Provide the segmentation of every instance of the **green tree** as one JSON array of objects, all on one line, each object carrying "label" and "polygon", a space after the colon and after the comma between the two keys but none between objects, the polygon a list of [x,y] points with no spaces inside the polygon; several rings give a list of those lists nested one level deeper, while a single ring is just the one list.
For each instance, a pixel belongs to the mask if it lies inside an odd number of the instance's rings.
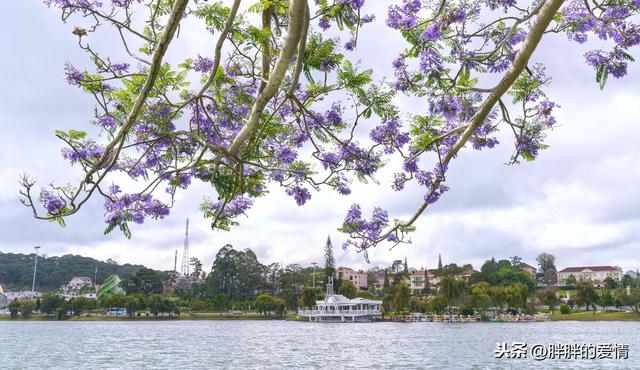
[{"label": "green tree", "polygon": [[302,306],[308,308],[314,307],[316,304],[317,297],[316,292],[316,290],[312,288],[304,288],[302,296]]},{"label": "green tree", "polygon": [[[305,286],[309,285],[308,276],[309,278],[308,270],[303,269],[299,264],[291,264],[286,266],[284,270],[280,274],[281,289],[278,295],[280,298],[284,299],[288,307],[295,309],[300,300]],[[339,290],[337,286],[335,290]]]},{"label": "green tree", "polygon": [[431,310],[435,313],[439,314],[443,313],[446,308],[448,307],[448,303],[447,298],[440,294],[438,294],[430,299],[429,301]]},{"label": "green tree", "polygon": [[397,290],[394,301],[396,310],[399,311],[403,311],[407,308],[410,301],[411,295],[411,291],[410,287],[403,283],[397,286]]},{"label": "green tree", "polygon": [[506,288],[503,286],[491,286],[488,292],[491,302],[492,306],[500,308],[504,307],[507,301],[506,296],[507,296],[506,292]]},{"label": "green tree", "polygon": [[35,307],[35,301],[34,301],[30,299],[25,299],[20,301],[20,314],[21,314],[23,318],[28,318],[32,316],[34,307]]},{"label": "green tree", "polygon": [[618,281],[617,281],[610,276],[604,279],[605,286],[606,284],[606,289],[614,290],[616,289],[618,285]]},{"label": "green tree", "polygon": [[568,286],[575,287],[577,283],[577,280],[573,274],[571,274],[565,279],[564,284],[564,285]]},{"label": "green tree", "polygon": [[557,272],[555,264],[555,258],[553,255],[546,253],[542,253],[537,256],[536,260],[539,266],[539,270],[543,275],[543,280],[547,285],[556,284],[557,280]]},{"label": "green tree", "polygon": [[486,282],[480,282],[473,285],[471,291],[471,301],[472,305],[476,308],[482,313],[491,305],[491,299],[489,293],[490,285]]},{"label": "green tree", "polygon": [[125,307],[127,311],[127,315],[131,318],[135,316],[135,313],[139,310],[143,309],[146,307],[144,295],[136,294],[126,296],[125,301]]},{"label": "green tree", "polygon": [[516,255],[516,256],[511,257],[510,260],[512,266],[517,268],[521,268],[520,267],[522,263],[522,258]]},{"label": "green tree", "polygon": [[279,298],[276,298],[274,302],[274,309],[276,316],[280,317],[281,319],[286,313],[286,303],[283,299]]},{"label": "green tree", "polygon": [[324,281],[327,282],[329,277],[333,277],[336,271],[335,264],[335,260],[333,252],[333,248],[331,240],[328,235],[325,247],[325,256],[324,277]]},{"label": "green tree", "polygon": [[585,306],[587,311],[589,310],[589,306],[594,306],[594,315],[595,313],[595,305],[598,300],[598,296],[596,291],[591,281],[579,281],[576,285],[576,290],[575,299],[577,304],[581,306]]},{"label": "green tree", "polygon": [[193,269],[191,274],[192,278],[192,279],[197,280],[201,277],[203,265],[199,259],[195,257],[191,257],[190,260],[190,265],[191,265]]},{"label": "green tree", "polygon": [[175,299],[168,297],[164,297],[162,304],[161,309],[162,314],[166,313],[170,316],[174,315],[178,316],[180,312],[177,302]]},{"label": "green tree", "polygon": [[123,283],[127,294],[141,294],[145,296],[148,296],[152,294],[162,294],[164,290],[163,281],[167,278],[166,274],[147,268],[142,268],[135,273],[128,282]]},{"label": "green tree", "polygon": [[253,301],[258,291],[267,286],[266,274],[267,268],[259,262],[254,252],[250,248],[243,251],[237,251],[231,245],[227,244],[219,250],[214,261],[211,272],[208,276],[205,284],[206,292],[205,296],[213,297],[219,294],[226,294],[231,301]]},{"label": "green tree", "polygon": [[15,299],[8,303],[7,308],[9,310],[11,318],[15,318],[17,317],[21,307],[19,300]]},{"label": "green tree", "polygon": [[529,295],[529,291],[528,287],[524,284],[520,283],[516,283],[506,287],[506,302],[509,307],[521,310],[526,308],[527,300]]},{"label": "green tree", "polygon": [[122,308],[124,307],[125,299],[126,295],[116,294],[118,295],[113,295],[105,297],[100,300],[100,303],[103,308]]},{"label": "green tree", "polygon": [[403,272],[406,274],[410,273],[409,272],[407,260],[406,256],[404,260]]},{"label": "green tree", "polygon": [[340,289],[339,293],[350,299],[355,298],[358,292],[357,288],[353,282],[348,280],[345,280],[340,288]]},{"label": "green tree", "polygon": [[147,306],[149,310],[152,315],[157,317],[159,314],[165,311],[165,301],[164,297],[160,294],[151,294],[147,299]]},{"label": "green tree", "polygon": [[271,316],[272,312],[276,309],[276,302],[277,304],[276,298],[268,294],[261,294],[256,297],[254,305],[259,313],[265,316]]},{"label": "green tree", "polygon": [[598,298],[598,304],[604,308],[605,310],[609,307],[614,305],[615,303],[615,298],[610,289],[604,289],[601,293]]},{"label": "green tree", "polygon": [[387,269],[384,270],[383,287],[383,291],[387,292],[388,291],[390,286],[388,274]]},{"label": "green tree", "polygon": [[623,287],[627,287],[633,284],[633,279],[630,275],[626,274],[622,277],[621,284]]},{"label": "green tree", "polygon": [[448,274],[441,279],[440,284],[440,291],[442,295],[446,298],[449,309],[453,305],[457,304],[462,296],[464,291],[464,282],[457,280]]},{"label": "green tree", "polygon": [[431,290],[430,282],[429,279],[428,274],[428,270],[426,267],[424,270],[424,278],[423,276],[424,282],[424,287],[422,291],[422,293],[426,296],[430,294]]},{"label": "green tree", "polygon": [[541,303],[547,306],[553,315],[554,307],[560,303],[560,300],[557,295],[557,289],[555,288],[548,287],[538,293],[538,297]]},{"label": "green tree", "polygon": [[412,313],[413,312],[426,312],[426,305],[424,300],[416,297],[411,297],[410,300],[409,305]]},{"label": "green tree", "polygon": [[628,289],[620,287],[616,290],[615,298],[616,297],[622,305],[630,307],[639,317],[640,315],[640,288],[636,286],[637,287],[631,287]]},{"label": "green tree", "polygon": [[40,310],[42,313],[50,315],[55,313],[58,307],[59,307],[63,304],[65,300],[61,297],[56,294],[46,294],[42,296]]},{"label": "green tree", "polygon": [[96,304],[95,300],[80,296],[81,297],[75,297],[70,300],[69,304],[72,311],[75,316],[81,316],[82,312],[90,310],[95,308]]}]

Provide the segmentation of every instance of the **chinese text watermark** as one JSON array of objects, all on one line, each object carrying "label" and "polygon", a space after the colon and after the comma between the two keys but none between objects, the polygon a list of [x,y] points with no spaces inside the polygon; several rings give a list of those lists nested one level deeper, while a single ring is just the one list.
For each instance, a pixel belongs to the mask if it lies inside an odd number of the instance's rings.
[{"label": "chinese text watermark", "polygon": [[611,344],[565,343],[543,344],[537,344],[529,345],[525,342],[513,342],[509,344],[505,342],[496,343],[495,358],[523,359],[527,358],[531,358],[538,361],[557,359],[591,360],[602,359],[628,359],[629,355],[629,344]]}]

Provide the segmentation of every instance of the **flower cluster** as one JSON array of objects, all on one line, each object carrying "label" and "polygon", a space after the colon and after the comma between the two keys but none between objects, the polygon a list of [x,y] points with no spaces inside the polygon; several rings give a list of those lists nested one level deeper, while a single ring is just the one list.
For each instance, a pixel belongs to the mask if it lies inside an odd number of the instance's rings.
[{"label": "flower cluster", "polygon": [[213,201],[209,199],[205,199],[201,207],[212,212],[219,212],[221,217],[228,218],[226,219],[234,218],[245,213],[253,204],[253,200],[250,198],[242,196],[239,196],[227,202],[222,200],[220,201]]},{"label": "flower cluster", "polygon": [[[340,231],[349,234],[354,239],[346,241],[343,245],[344,250],[349,246],[353,246],[359,249],[365,249],[371,243],[379,238],[383,230],[389,223],[388,212],[378,207],[374,207],[371,217],[368,221],[362,217],[362,211],[359,204],[353,204],[349,209],[341,226]],[[354,241],[356,238],[362,240],[358,243]]]},{"label": "flower cluster", "polygon": [[84,81],[85,77],[84,73],[83,73],[71,64],[72,63],[67,62],[66,64],[65,62],[65,74],[67,83],[71,85],[80,87],[82,82]]},{"label": "flower cluster", "polygon": [[401,124],[398,116],[391,116],[383,119],[381,124],[372,130],[369,136],[375,143],[384,145],[385,153],[390,154],[394,152],[396,148],[401,148],[410,141],[409,133],[400,132]]},{"label": "flower cluster", "polygon": [[198,56],[193,62],[193,69],[196,71],[207,73],[211,71],[214,65],[214,63],[212,59],[198,55]]},{"label": "flower cluster", "polygon": [[295,185],[287,188],[286,190],[286,194],[293,197],[298,205],[301,206],[305,204],[311,197],[309,190],[299,185]]},{"label": "flower cluster", "polygon": [[48,213],[52,215],[57,214],[65,208],[67,204],[60,196],[55,194],[51,191],[46,190],[42,189],[40,195],[40,199]]},{"label": "flower cluster", "polygon": [[402,6],[395,5],[391,5],[388,10],[388,15],[386,21],[387,26],[394,29],[405,30],[412,28],[418,23],[418,13],[420,10],[422,5],[420,0],[403,0]]},{"label": "flower cluster", "polygon": [[99,145],[94,141],[90,139],[78,144],[72,148],[63,148],[62,151],[63,158],[69,160],[72,164],[76,163],[80,161],[85,162],[90,162],[94,161],[98,159],[102,156],[104,152],[104,148]]},{"label": "flower cluster", "polygon": [[109,187],[109,197],[105,198],[104,208],[106,212],[106,218],[105,222],[108,224],[114,224],[122,220],[130,220],[138,224],[143,224],[146,217],[150,217],[154,219],[161,219],[169,215],[170,211],[169,206],[158,200],[149,194],[123,194],[118,185],[113,185]]}]

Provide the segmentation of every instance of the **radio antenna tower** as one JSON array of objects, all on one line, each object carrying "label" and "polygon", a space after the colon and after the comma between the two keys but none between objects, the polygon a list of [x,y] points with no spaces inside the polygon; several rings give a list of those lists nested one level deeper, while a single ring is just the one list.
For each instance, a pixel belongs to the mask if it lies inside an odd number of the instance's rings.
[{"label": "radio antenna tower", "polygon": [[189,243],[188,236],[189,220],[187,217],[186,222],[186,226],[185,237],[183,254],[182,259],[181,274],[184,276],[189,276]]}]

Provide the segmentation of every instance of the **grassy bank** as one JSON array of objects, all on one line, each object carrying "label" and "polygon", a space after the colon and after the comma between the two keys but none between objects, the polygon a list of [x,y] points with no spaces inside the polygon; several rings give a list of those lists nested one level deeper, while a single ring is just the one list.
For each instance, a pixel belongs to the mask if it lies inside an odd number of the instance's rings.
[{"label": "grassy bank", "polygon": [[610,312],[598,312],[594,315],[593,311],[572,312],[568,314],[562,314],[557,311],[552,315],[549,316],[552,321],[640,321],[640,316],[632,312],[631,313],[614,311]]}]

